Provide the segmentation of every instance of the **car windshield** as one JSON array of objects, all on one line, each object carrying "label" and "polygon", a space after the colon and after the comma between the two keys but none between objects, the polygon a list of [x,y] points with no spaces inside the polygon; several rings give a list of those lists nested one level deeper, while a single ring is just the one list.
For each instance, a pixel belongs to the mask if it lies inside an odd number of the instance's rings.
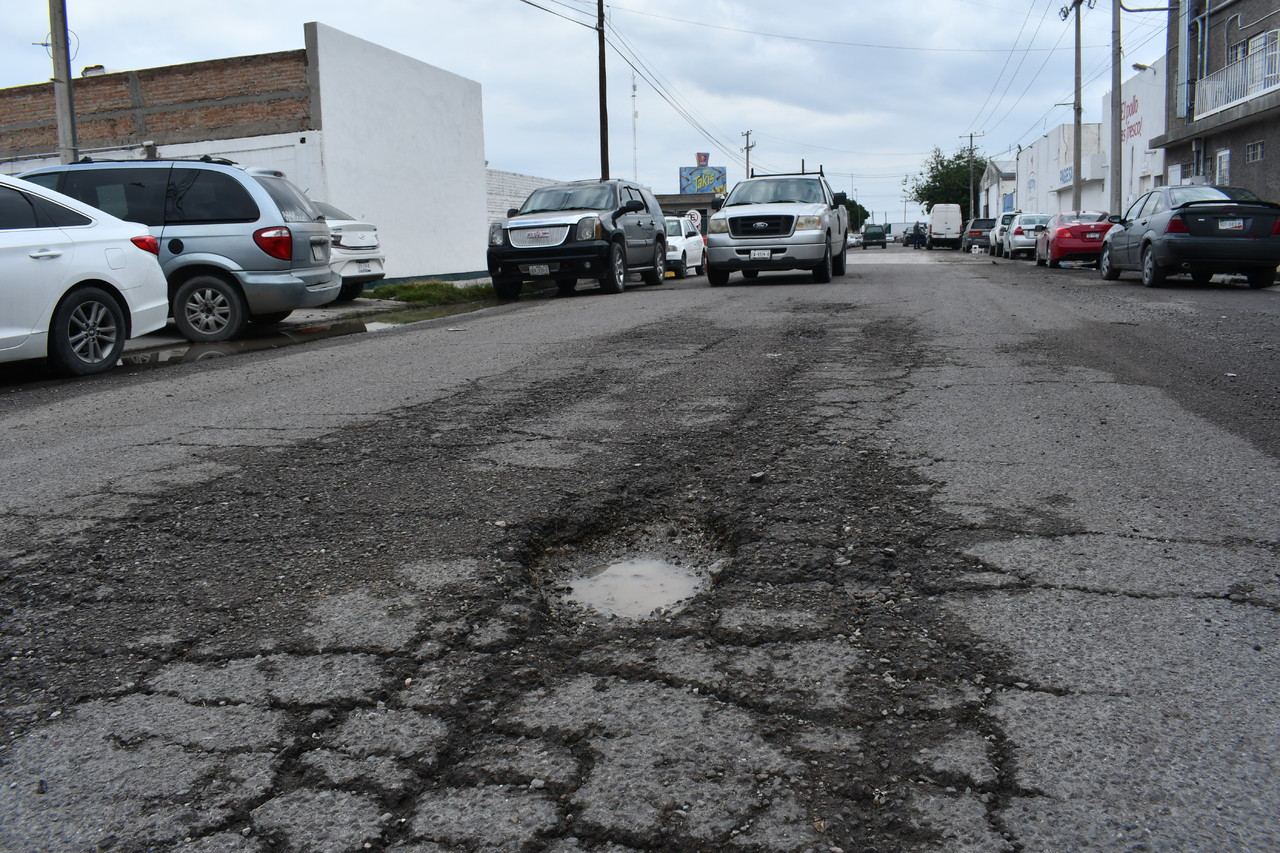
[{"label": "car windshield", "polygon": [[1042,216],[1036,215],[1028,215],[1019,217],[1018,223],[1025,226],[1047,225],[1050,217],[1046,215]]},{"label": "car windshield", "polygon": [[597,185],[579,186],[555,186],[539,188],[533,192],[520,209],[521,214],[540,212],[575,210],[612,210],[618,207],[614,190],[611,185]]},{"label": "car windshield", "polygon": [[1060,221],[1065,224],[1101,222],[1105,220],[1108,214],[1104,212],[1092,211],[1077,211],[1075,212],[1063,213],[1059,215]]},{"label": "car windshield", "polygon": [[879,226],[865,226],[864,231],[864,235],[869,236],[881,236],[885,233],[883,228]]},{"label": "car windshield", "polygon": [[1194,201],[1215,201],[1222,200],[1247,201],[1259,201],[1260,197],[1246,189],[1236,187],[1220,186],[1178,186],[1170,188],[1169,193],[1172,205],[1176,207]]},{"label": "car windshield", "polygon": [[785,202],[820,203],[824,197],[818,180],[797,178],[793,179],[744,181],[736,185],[725,202],[725,206],[752,204],[763,204]]},{"label": "car windshield", "polygon": [[669,236],[681,237],[683,233],[682,224],[679,219],[665,219],[666,233]]}]

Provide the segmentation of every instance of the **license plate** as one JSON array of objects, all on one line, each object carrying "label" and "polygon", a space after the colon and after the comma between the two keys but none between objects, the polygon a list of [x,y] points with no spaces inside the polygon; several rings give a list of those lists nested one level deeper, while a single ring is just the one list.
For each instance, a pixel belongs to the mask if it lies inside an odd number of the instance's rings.
[{"label": "license plate", "polygon": [[533,264],[529,266],[528,271],[530,275],[539,276],[549,275],[550,271],[549,265],[545,264]]},{"label": "license plate", "polygon": [[324,261],[325,259],[324,250],[322,244],[311,244],[313,260],[318,261]]},{"label": "license plate", "polygon": [[1084,235],[1086,239],[1094,240],[1099,238],[1099,232],[1088,232]]},{"label": "license plate", "polygon": [[765,249],[754,249],[750,251],[750,260],[755,261],[766,261],[771,259],[771,250]]},{"label": "license plate", "polygon": [[1243,230],[1243,219],[1236,218],[1234,219],[1222,219],[1218,220],[1218,226],[1219,230]]}]

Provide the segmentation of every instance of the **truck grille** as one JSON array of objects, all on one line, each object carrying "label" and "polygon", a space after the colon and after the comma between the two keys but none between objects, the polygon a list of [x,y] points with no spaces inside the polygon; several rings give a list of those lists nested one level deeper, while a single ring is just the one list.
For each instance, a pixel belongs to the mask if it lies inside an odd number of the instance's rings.
[{"label": "truck grille", "polygon": [[734,237],[751,238],[755,237],[768,238],[791,235],[794,228],[794,216],[788,215],[759,215],[751,216],[730,217],[728,221],[730,234]]},{"label": "truck grille", "polygon": [[566,239],[570,225],[550,225],[524,228],[509,228],[509,239],[512,246],[519,248],[529,248],[561,245]]}]

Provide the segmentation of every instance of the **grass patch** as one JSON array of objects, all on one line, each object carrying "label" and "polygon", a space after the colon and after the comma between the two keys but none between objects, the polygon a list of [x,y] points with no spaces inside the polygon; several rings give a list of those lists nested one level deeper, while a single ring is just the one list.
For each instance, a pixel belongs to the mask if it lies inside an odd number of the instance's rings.
[{"label": "grass patch", "polygon": [[458,285],[443,281],[423,279],[411,279],[377,287],[364,294],[376,299],[394,300],[417,305],[444,305],[474,302],[494,298],[494,292],[490,284],[466,284]]}]

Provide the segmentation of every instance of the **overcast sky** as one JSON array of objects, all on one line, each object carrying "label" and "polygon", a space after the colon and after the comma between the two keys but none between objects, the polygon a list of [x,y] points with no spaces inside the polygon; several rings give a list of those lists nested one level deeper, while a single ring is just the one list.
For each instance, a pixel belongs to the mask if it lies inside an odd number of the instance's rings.
[{"label": "overcast sky", "polygon": [[[730,185],[745,175],[744,133],[751,130],[750,166],[768,172],[823,166],[834,189],[855,195],[878,219],[901,220],[904,212],[903,178],[917,174],[935,145],[948,155],[964,148],[973,132],[975,149],[984,156],[1007,159],[1055,126],[1072,121],[1074,29],[1058,12],[1071,0],[916,0],[910,3],[853,0],[621,0],[607,3],[610,161],[613,176],[636,177],[659,193],[678,192],[678,168],[695,165],[696,152],[710,152],[710,165],[727,167]],[[560,180],[599,176],[598,62],[594,0],[147,0],[65,0],[74,56],[73,75],[96,63],[116,71],[303,48],[303,23],[315,20],[482,84],[487,158],[493,168]],[[0,88],[42,82],[52,77],[47,4],[38,0],[4,0]],[[1084,121],[1101,121],[1101,100],[1110,87],[1111,1],[1083,2],[1082,51]],[[1152,64],[1165,53],[1165,12],[1123,13],[1124,80],[1133,75],[1132,62]]]}]

